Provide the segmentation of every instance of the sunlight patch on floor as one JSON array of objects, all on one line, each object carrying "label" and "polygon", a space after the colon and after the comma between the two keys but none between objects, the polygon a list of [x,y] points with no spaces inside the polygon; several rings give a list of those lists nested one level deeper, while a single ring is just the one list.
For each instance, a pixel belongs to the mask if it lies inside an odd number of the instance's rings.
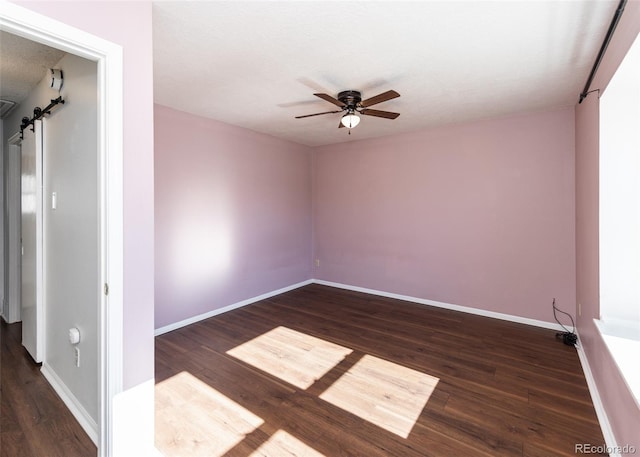
[{"label": "sunlight patch on floor", "polygon": [[280,326],[228,351],[227,354],[302,389],[306,389],[344,359],[352,350],[324,340],[284,327]]},{"label": "sunlight patch on floor", "polygon": [[440,379],[370,355],[365,355],[350,369],[324,392],[319,396],[324,400],[403,438],[407,438]]},{"label": "sunlight patch on floor", "polygon": [[277,430],[268,440],[252,453],[248,457],[326,457],[314,449],[283,430]]},{"label": "sunlight patch on floor", "polygon": [[250,433],[263,424],[263,420],[202,381],[187,372],[182,372],[157,384],[155,388],[155,419],[156,423],[155,446],[165,456],[197,456],[220,457],[239,443]]}]

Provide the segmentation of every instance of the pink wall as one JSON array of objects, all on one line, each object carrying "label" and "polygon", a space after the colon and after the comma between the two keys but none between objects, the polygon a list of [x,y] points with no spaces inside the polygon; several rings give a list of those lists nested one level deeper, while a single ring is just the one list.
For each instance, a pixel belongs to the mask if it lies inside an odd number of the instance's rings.
[{"label": "pink wall", "polygon": [[[581,303],[582,313],[577,322],[580,338],[614,434],[619,445],[630,444],[640,450],[640,412],[593,322],[600,315],[599,294],[599,100],[594,92],[575,108],[576,162],[576,284],[577,303]],[[591,89],[605,88],[633,41],[640,31],[640,2],[632,1],[627,6],[595,79]]]},{"label": "pink wall", "polygon": [[556,297],[560,306],[573,311],[575,304],[574,170],[574,116],[572,108],[551,112],[452,126],[386,138],[333,145],[316,149],[314,183],[314,256],[321,261],[314,275],[320,279],[552,322],[551,299]]},{"label": "pink wall", "polygon": [[155,105],[156,247],[156,328],[170,324],[303,281],[311,278],[311,148],[157,105]]},{"label": "pink wall", "polygon": [[123,380],[125,390],[154,377],[154,341],[153,334],[154,296],[154,254],[153,229],[154,225],[153,152],[153,105],[152,14],[150,2],[29,2],[18,2],[22,6],[122,46],[124,51],[124,261],[124,324],[123,347],[124,359]]}]

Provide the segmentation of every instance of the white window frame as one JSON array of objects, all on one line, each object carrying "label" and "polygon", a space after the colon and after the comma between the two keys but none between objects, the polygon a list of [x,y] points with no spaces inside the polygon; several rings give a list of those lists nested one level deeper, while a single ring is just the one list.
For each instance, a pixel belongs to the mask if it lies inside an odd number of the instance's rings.
[{"label": "white window frame", "polygon": [[637,355],[640,351],[640,34],[633,44],[600,98],[600,152],[599,159],[600,187],[599,191],[600,315],[594,322],[637,404],[640,409],[640,366],[637,362]]}]

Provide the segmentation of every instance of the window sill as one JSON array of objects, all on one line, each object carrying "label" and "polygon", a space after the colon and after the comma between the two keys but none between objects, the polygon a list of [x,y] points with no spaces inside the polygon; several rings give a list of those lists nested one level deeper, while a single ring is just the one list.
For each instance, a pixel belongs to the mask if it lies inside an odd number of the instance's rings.
[{"label": "window sill", "polygon": [[626,321],[612,319],[602,320],[594,319],[594,323],[599,331],[601,336],[613,358],[626,384],[635,400],[637,406],[640,408],[640,364],[638,364],[638,355],[640,352],[640,324],[631,324]]}]

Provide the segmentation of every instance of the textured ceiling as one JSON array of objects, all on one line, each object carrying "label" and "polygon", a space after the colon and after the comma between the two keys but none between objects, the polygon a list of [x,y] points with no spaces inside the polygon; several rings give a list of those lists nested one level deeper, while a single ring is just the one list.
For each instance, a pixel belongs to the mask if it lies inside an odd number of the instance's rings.
[{"label": "textured ceiling", "polygon": [[65,54],[64,52],[50,47],[0,30],[0,99],[8,100],[18,103],[24,100],[34,87],[42,80],[48,69],[53,67]]},{"label": "textured ceiling", "polygon": [[[575,105],[616,8],[617,1],[509,1],[255,2],[154,2],[154,90],[157,103],[308,145],[320,145],[413,131],[433,126]],[[374,107],[402,113],[396,120],[365,117],[352,134],[337,128],[340,113],[297,120],[294,116],[333,110],[335,106],[312,95],[315,91],[335,95],[345,89],[361,90],[364,99],[393,88],[402,96]]]}]

